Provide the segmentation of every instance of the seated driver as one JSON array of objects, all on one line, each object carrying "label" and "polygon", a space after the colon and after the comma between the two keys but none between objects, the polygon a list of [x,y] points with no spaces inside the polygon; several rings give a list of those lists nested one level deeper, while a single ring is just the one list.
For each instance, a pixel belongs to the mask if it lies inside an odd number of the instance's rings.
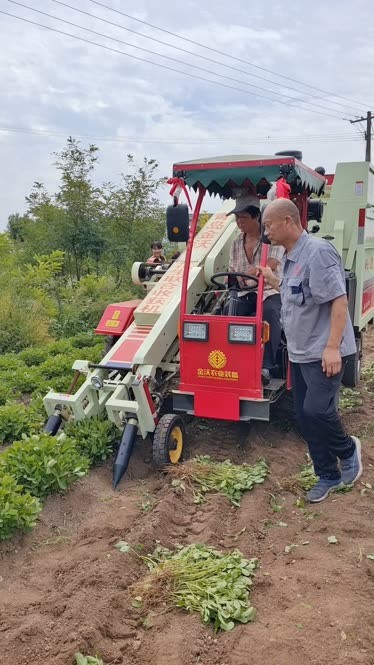
[{"label": "seated driver", "polygon": [[[261,224],[260,201],[256,196],[246,194],[236,199],[236,207],[227,214],[235,214],[236,222],[241,232],[232,244],[230,252],[229,267],[229,272],[241,272],[255,277],[259,274],[257,267],[260,263],[262,246],[261,237]],[[279,293],[265,283],[264,293],[263,318],[270,326],[270,341],[264,346],[263,375],[265,379],[270,378],[271,373],[276,367],[276,357],[281,337],[281,302]],[[238,293],[237,316],[250,316],[255,314],[257,290],[249,292],[243,291]],[[282,247],[270,244],[269,248],[267,264],[277,276],[281,278],[281,263],[284,252]],[[255,282],[238,277],[239,286],[253,286]]]}]

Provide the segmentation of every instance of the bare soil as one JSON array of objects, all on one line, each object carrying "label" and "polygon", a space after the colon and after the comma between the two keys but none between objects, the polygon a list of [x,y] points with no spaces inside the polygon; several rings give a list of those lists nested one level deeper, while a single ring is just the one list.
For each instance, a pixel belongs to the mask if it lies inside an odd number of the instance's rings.
[{"label": "bare soil", "polygon": [[[267,482],[245,495],[240,508],[233,508],[223,496],[211,495],[203,505],[195,505],[190,492],[176,492],[165,475],[155,473],[148,461],[150,451],[140,441],[119,492],[111,490],[111,463],[95,470],[64,495],[56,495],[47,500],[37,528],[31,533],[0,544],[0,665],[73,665],[75,651],[101,656],[106,664],[132,665],[328,665],[374,665],[374,562],[366,557],[374,552],[374,465],[373,397],[362,388],[363,405],[344,414],[348,430],[362,437],[365,473],[351,493],[334,495],[322,504],[302,510],[296,505],[296,496],[280,489],[281,480],[297,472],[305,459],[306,447],[293,428],[292,418],[278,407],[271,424],[238,425],[194,420],[188,426],[189,440],[188,455],[209,454],[215,459],[251,463],[264,456],[272,468]],[[226,551],[238,547],[246,557],[259,557],[261,566],[256,575],[251,599],[258,612],[254,623],[236,627],[232,632],[216,635],[196,617],[181,611],[166,612],[162,605],[149,616],[151,628],[145,629],[129,598],[128,587],[145,573],[142,564],[129,554],[120,554],[113,546],[122,539],[149,552],[159,540],[164,546],[202,542]],[[374,332],[366,336],[366,358],[374,360]],[[337,545],[327,543],[330,535],[337,537]],[[275,503],[282,507],[279,513],[273,510]],[[296,545],[286,553],[286,545]]]}]

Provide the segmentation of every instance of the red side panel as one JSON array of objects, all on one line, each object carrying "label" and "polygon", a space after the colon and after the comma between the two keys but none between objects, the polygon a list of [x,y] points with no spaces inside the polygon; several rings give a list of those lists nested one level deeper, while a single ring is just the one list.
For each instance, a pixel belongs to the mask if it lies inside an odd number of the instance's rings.
[{"label": "red side panel", "polygon": [[194,415],[198,417],[207,417],[207,413],[211,419],[212,418],[219,420],[229,420],[238,421],[240,418],[240,407],[239,394],[229,394],[226,392],[219,392],[211,390],[199,391],[199,390],[195,392],[194,403]]},{"label": "red side panel", "polygon": [[119,303],[115,303],[108,305],[95,331],[96,334],[107,335],[121,336],[134,319],[134,312],[138,306],[143,301],[139,300],[132,300]]},{"label": "red side panel", "polygon": [[138,350],[145,340],[147,336],[152,329],[152,326],[138,326],[134,323],[132,323],[130,328],[126,331],[125,339],[121,341],[119,346],[111,355],[108,360],[103,359],[102,363],[107,367],[122,367],[125,369],[131,369],[134,364],[134,358]]}]

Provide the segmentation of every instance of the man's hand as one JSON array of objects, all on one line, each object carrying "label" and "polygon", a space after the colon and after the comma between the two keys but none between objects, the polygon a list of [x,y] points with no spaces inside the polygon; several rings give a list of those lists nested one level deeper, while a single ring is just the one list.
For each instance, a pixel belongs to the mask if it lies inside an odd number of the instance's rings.
[{"label": "man's hand", "polygon": [[324,350],[322,357],[322,368],[328,378],[332,377],[340,372],[342,368],[342,361],[341,354],[339,349],[327,346]]},{"label": "man's hand", "polygon": [[265,282],[266,282],[273,288],[279,291],[279,280],[273,272],[270,266],[257,266],[257,276],[263,275]]}]

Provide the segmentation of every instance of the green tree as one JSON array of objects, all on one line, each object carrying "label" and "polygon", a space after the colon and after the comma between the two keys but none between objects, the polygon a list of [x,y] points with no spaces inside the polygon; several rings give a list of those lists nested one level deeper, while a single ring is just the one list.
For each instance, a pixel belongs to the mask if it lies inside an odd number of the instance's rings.
[{"label": "green tree", "polygon": [[63,235],[60,249],[65,251],[70,274],[78,282],[84,271],[84,262],[91,258],[97,264],[105,248],[105,241],[99,224],[101,191],[93,186],[90,177],[94,169],[97,158],[98,147],[92,144],[87,148],[82,148],[77,140],[69,137],[66,148],[59,153],[55,154],[57,158],[55,164],[61,173],[61,186],[56,198],[56,205],[64,211],[63,224]]},{"label": "green tree", "polygon": [[153,159],[144,158],[142,166],[137,166],[132,155],[127,155],[127,162],[128,172],[122,175],[121,185],[117,187],[110,183],[105,184],[105,226],[108,242],[108,250],[114,270],[116,283],[121,284],[128,278],[133,262],[144,260],[149,254],[150,243],[154,240],[161,240],[165,230],[165,208],[158,202],[157,193],[160,186],[166,180],[157,176],[158,163]]}]

